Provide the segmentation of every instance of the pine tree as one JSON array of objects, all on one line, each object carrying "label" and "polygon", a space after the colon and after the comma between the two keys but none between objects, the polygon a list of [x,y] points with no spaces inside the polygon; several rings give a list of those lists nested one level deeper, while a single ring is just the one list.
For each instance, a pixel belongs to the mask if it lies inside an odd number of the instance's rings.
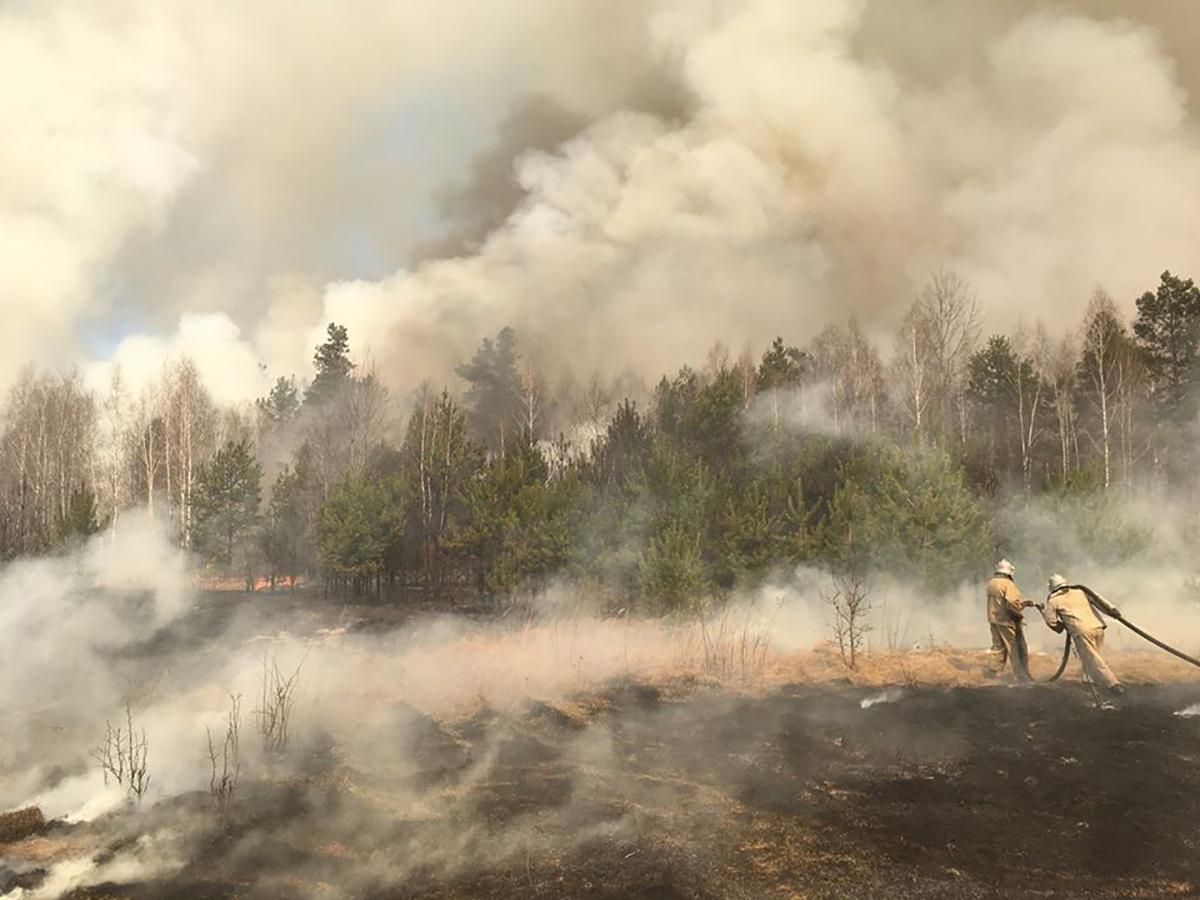
[{"label": "pine tree", "polygon": [[260,544],[267,563],[271,589],[280,577],[288,577],[294,587],[296,578],[306,566],[309,531],[304,509],[306,488],[306,469],[302,453],[297,464],[285,466],[274,482],[260,534]]},{"label": "pine tree", "polygon": [[519,430],[521,415],[522,382],[518,364],[519,357],[516,351],[516,333],[510,328],[503,328],[495,340],[485,339],[470,362],[459,366],[455,372],[468,383],[464,399],[467,406],[474,435],[490,448],[503,453],[507,444]]},{"label": "pine tree", "polygon": [[718,556],[714,574],[717,584],[725,590],[759,579],[774,562],[784,557],[786,539],[784,514],[773,508],[768,486],[765,481],[757,479],[742,491],[725,491],[719,524],[720,534]]},{"label": "pine tree", "polygon": [[1041,433],[1040,424],[1046,413],[1045,390],[1031,359],[1018,353],[1009,338],[997,335],[990,338],[985,347],[969,357],[967,398],[971,401],[974,419],[984,436],[984,484],[994,492],[1005,477],[1019,475],[1027,489],[1031,486],[1035,445]]},{"label": "pine tree", "polygon": [[330,576],[351,586],[357,596],[374,588],[378,593],[402,533],[405,514],[403,491],[397,481],[383,482],[370,478],[353,478],[338,486],[321,508],[319,530],[319,550],[322,565]]},{"label": "pine tree", "polygon": [[209,560],[227,569],[239,563],[249,565],[250,559],[245,550],[258,523],[260,496],[261,467],[254,457],[246,440],[228,443],[200,468],[195,491],[193,540],[195,548]]},{"label": "pine tree", "polygon": [[770,413],[771,435],[777,442],[780,437],[784,416],[794,410],[802,415],[806,412],[803,400],[803,387],[813,368],[813,360],[810,355],[793,346],[785,346],[781,337],[776,337],[768,350],[763,356],[756,372],[755,385],[758,393],[765,393]]},{"label": "pine tree", "polygon": [[756,386],[759,391],[779,390],[798,387],[809,373],[812,366],[811,356],[793,346],[785,346],[781,337],[777,336],[768,350],[764,353],[756,373]]},{"label": "pine tree", "polygon": [[256,406],[261,417],[268,423],[274,426],[278,426],[291,420],[298,413],[300,406],[299,394],[294,377],[286,378],[279,376],[268,395],[256,401]]},{"label": "pine tree", "polygon": [[1197,361],[1200,356],[1200,290],[1191,279],[1182,279],[1164,271],[1156,292],[1146,292],[1137,301],[1138,314],[1134,324],[1134,332],[1145,355],[1155,399],[1161,410],[1174,421],[1186,421],[1192,417],[1196,404]]},{"label": "pine tree", "polygon": [[576,548],[576,554],[588,575],[614,589],[627,601],[637,588],[637,556],[630,546],[641,538],[646,526],[645,479],[653,445],[652,430],[632,401],[625,400],[616,410],[604,434],[593,446],[590,462],[584,465],[581,475],[586,489],[588,526],[583,532],[581,545]]},{"label": "pine tree", "polygon": [[701,603],[708,588],[708,575],[703,560],[700,535],[694,527],[689,528],[681,522],[673,522],[652,538],[641,555],[638,565],[641,592],[650,600],[657,611],[669,612],[694,607]]},{"label": "pine tree", "polygon": [[1133,327],[1148,370],[1150,395],[1157,412],[1156,444],[1158,465],[1173,486],[1194,491],[1194,471],[1197,454],[1192,426],[1200,409],[1200,292],[1191,279],[1180,279],[1168,271],[1163,273],[1156,292],[1143,294],[1137,301],[1138,313]]},{"label": "pine tree", "polygon": [[823,528],[826,561],[837,571],[861,573],[874,569],[913,577],[933,589],[945,589],[984,566],[993,546],[990,524],[979,503],[965,485],[962,470],[952,464],[944,453],[903,454],[897,448],[877,448],[866,451],[841,468],[839,485]]},{"label": "pine tree", "polygon": [[350,378],[355,366],[349,358],[348,328],[331,322],[327,328],[327,340],[316,348],[314,356],[315,378],[306,391],[305,400],[306,404],[320,404],[332,398]]},{"label": "pine tree", "polygon": [[588,478],[604,494],[626,490],[632,478],[644,469],[651,447],[651,436],[649,426],[637,411],[636,404],[626,398],[618,407],[603,436],[592,449]]},{"label": "pine tree", "polygon": [[576,539],[576,527],[581,509],[582,484],[573,470],[553,480],[545,457],[527,432],[508,454],[491,459],[480,478],[467,486],[464,492],[466,523],[451,536],[451,545],[474,561],[479,594],[509,596],[521,588],[535,589],[544,585],[547,577],[567,564]]},{"label": "pine tree", "polygon": [[722,369],[700,390],[686,420],[682,437],[714,473],[740,473],[745,463],[745,446],[743,423],[745,404],[743,388],[735,372],[730,369]]}]

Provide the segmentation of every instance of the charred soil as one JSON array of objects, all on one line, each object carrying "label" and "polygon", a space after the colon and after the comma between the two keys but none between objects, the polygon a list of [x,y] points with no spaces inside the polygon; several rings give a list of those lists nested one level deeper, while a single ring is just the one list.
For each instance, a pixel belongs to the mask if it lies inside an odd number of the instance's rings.
[{"label": "charred soil", "polygon": [[[790,685],[756,697],[697,684],[659,687],[629,683],[558,706],[537,702],[518,710],[482,710],[470,719],[442,724],[399,706],[390,755],[323,748],[290,777],[250,781],[239,795],[232,823],[220,829],[205,814],[199,797],[83,826],[110,855],[141,832],[167,829],[181,835],[187,857],[172,873],[135,884],[102,883],[74,891],[72,898],[193,898],[344,896],[368,898],[632,897],[655,898],[872,897],[1146,897],[1194,895],[1200,883],[1200,719],[1175,714],[1200,699],[1196,685],[1136,685],[1118,705],[1101,704],[1080,684],[870,690],[845,686]],[[0,847],[0,859],[11,872],[36,871],[23,863],[27,841]],[[80,840],[60,825],[61,840]]]}]

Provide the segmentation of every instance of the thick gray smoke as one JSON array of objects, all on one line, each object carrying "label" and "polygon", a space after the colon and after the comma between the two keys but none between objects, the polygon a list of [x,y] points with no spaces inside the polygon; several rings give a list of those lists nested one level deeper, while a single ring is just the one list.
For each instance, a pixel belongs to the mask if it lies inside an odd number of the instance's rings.
[{"label": "thick gray smoke", "polygon": [[647,21],[659,55],[674,59],[692,111],[682,122],[627,111],[605,116],[553,154],[532,152],[517,161],[525,200],[472,256],[428,263],[380,282],[337,284],[326,291],[325,312],[361,333],[390,328],[387,346],[403,346],[405,365],[438,372],[438,360],[463,354],[462,336],[514,324],[545,359],[602,368],[625,364],[650,373],[697,356],[698,347],[719,338],[736,347],[781,332],[807,338],[819,323],[854,310],[873,329],[888,328],[931,268],[949,264],[976,287],[990,326],[1005,328],[1052,310],[1053,326],[1074,325],[1094,282],[1130,299],[1168,265],[1187,267],[1195,260],[1189,240],[1195,214],[1177,190],[1200,180],[1200,162],[1184,90],[1152,27],[1040,10],[1004,23],[981,45],[982,59],[972,59],[932,81],[914,76],[864,32],[865,5],[836,2],[806,5],[761,3],[662,6]]},{"label": "thick gray smoke", "polygon": [[0,153],[7,188],[0,197],[7,317],[0,382],[8,382],[23,360],[59,356],[81,341],[105,358],[114,340],[130,381],[158,372],[163,354],[190,352],[221,401],[253,397],[273,375],[303,370],[326,321],[343,321],[398,385],[447,374],[485,335],[511,323],[548,368],[661,371],[697,357],[712,340],[761,343],[777,332],[804,341],[827,319],[855,311],[870,331],[886,331],[931,269],[951,266],[974,286],[991,326],[1007,330],[1018,316],[1073,327],[1098,282],[1127,306],[1165,268],[1195,270],[1199,165],[1193,92],[1197,83],[1195,11],[1185,4],[1001,2],[652,2],[570,4],[549,12],[509,1],[359,6],[354,17],[309,3],[205,11],[113,1],[93,5],[9,3],[3,11],[0,106],[19,127]]}]

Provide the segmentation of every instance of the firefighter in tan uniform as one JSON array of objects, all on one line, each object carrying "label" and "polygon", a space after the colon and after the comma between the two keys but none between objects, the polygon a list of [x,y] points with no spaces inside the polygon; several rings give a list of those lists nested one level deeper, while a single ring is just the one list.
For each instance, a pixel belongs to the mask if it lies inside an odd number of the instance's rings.
[{"label": "firefighter in tan uniform", "polygon": [[992,674],[998,677],[1004,670],[1006,663],[1011,663],[1014,675],[1018,681],[1030,680],[1028,665],[1028,650],[1023,630],[1023,609],[1034,604],[1023,599],[1014,579],[1016,569],[1009,560],[1003,559],[996,565],[994,574],[987,584],[987,611],[992,640],[991,654],[993,662]]},{"label": "firefighter in tan uniform", "polygon": [[[1124,694],[1124,688],[1101,655],[1107,626],[1096,613],[1089,597],[1082,589],[1068,586],[1062,575],[1055,574],[1050,577],[1048,584],[1048,598],[1039,607],[1048,626],[1056,632],[1067,631],[1089,681],[1115,694]],[[1110,608],[1103,610],[1116,616],[1116,610]]]}]

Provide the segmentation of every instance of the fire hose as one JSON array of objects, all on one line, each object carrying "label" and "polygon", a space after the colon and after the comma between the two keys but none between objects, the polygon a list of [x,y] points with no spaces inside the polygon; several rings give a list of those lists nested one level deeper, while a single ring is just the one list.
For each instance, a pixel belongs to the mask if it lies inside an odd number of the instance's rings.
[{"label": "fire hose", "polygon": [[[1083,585],[1069,585],[1064,588],[1081,590],[1087,597],[1092,607],[1098,614],[1115,619],[1144,639],[1182,660],[1200,668],[1200,660],[1183,652],[1148,633],[1124,617],[1119,610],[1091,589]],[[1072,638],[1069,632],[1065,638],[1063,652],[1060,664],[1056,672],[1047,679],[1030,679],[1038,683],[1049,683],[1058,680],[1064,672],[1069,659]]]},{"label": "fire hose", "polygon": [[[1065,637],[1061,660],[1057,669],[1050,677],[1043,679],[1034,678],[1030,673],[1030,681],[1037,683],[1050,683],[1056,681],[1061,677],[1065,670],[1069,660],[1072,640],[1069,633]],[[1026,670],[1028,673],[1028,665],[1026,660]]]},{"label": "fire hose", "polygon": [[1086,593],[1093,607],[1105,614],[1117,620],[1144,639],[1182,660],[1200,668],[1200,660],[1181,651],[1171,646],[1143,630],[1128,620],[1114,607],[1085,585],[1074,586]]}]

